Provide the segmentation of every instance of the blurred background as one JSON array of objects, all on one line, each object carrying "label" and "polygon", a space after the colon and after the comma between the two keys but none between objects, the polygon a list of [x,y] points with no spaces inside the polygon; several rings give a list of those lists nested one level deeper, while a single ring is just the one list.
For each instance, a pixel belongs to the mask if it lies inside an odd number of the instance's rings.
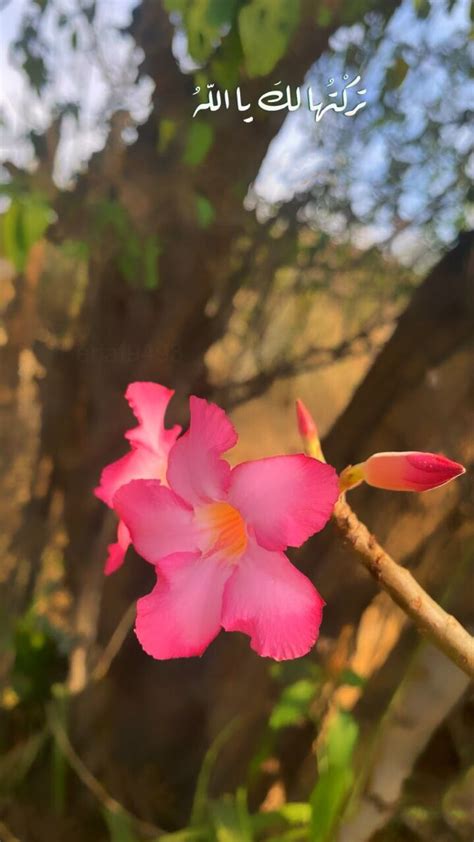
[{"label": "blurred background", "polygon": [[[192,392],[216,401],[229,411],[241,436],[232,461],[301,451],[294,416],[294,398],[304,399],[320,425],[327,459],[339,470],[379,450],[419,449],[443,452],[472,468],[474,457],[474,234],[473,9],[465,0],[0,0],[0,123],[2,162],[0,177],[0,842],[96,842],[302,840],[317,842],[456,842],[474,839],[474,695],[465,675],[419,637],[400,610],[380,592],[330,527],[291,557],[312,579],[327,602],[320,641],[307,658],[279,665],[257,657],[242,634],[220,635],[201,658],[157,663],[142,652],[132,632],[134,601],[153,584],[149,566],[132,553],[116,576],[103,577],[106,545],[115,538],[116,518],[91,494],[104,465],[127,451],[122,433],[134,423],[122,393],[132,380],[154,380],[176,389],[168,420],[187,424],[187,398]],[[430,593],[467,626],[474,628],[474,502],[472,473],[459,481],[420,497],[359,488],[350,496],[356,510],[396,559],[410,568]],[[267,91],[311,85],[315,101],[327,104],[359,75],[347,109],[363,96],[366,106],[353,115],[331,109],[319,121],[307,107],[264,111],[257,101]],[[216,91],[228,91],[230,107],[194,109]]]}]

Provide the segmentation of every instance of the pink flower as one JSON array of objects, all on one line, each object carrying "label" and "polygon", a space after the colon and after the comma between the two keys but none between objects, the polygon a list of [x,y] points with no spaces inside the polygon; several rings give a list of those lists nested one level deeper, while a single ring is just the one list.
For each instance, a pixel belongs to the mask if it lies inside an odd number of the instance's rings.
[{"label": "pink flower", "polygon": [[387,490],[420,492],[436,488],[443,485],[464,473],[466,469],[461,465],[441,455],[430,453],[409,451],[407,452],[390,452],[376,453],[360,465],[363,480],[373,486]]},{"label": "pink flower", "polygon": [[[126,432],[125,436],[131,444],[130,452],[105,468],[102,472],[99,486],[95,490],[95,495],[113,509],[113,496],[119,488],[134,479],[147,479],[156,478],[165,484],[168,456],[169,452],[181,430],[179,425],[167,430],[164,426],[164,415],[174,391],[157,384],[149,382],[137,382],[129,385],[125,396],[139,423],[136,427]],[[108,575],[117,570],[123,563],[126,551],[130,543],[130,534],[124,523],[120,520],[117,533],[117,542],[109,545],[104,571]]]},{"label": "pink flower", "polygon": [[156,479],[134,480],[114,494],[114,506],[130,533],[136,550],[156,568],[157,582],[152,592],[138,601],[135,632],[145,652],[158,659],[163,659],[201,655],[221,629],[239,631],[251,636],[251,646],[258,654],[280,660],[303,656],[313,647],[318,635],[324,602],[310,581],[290,563],[284,552],[287,546],[297,546],[326,525],[339,493],[337,474],[332,467],[300,454],[245,462],[232,469],[221,455],[237,442],[236,431],[222,409],[196,397],[190,397],[190,428],[172,447],[168,456],[167,487]]}]

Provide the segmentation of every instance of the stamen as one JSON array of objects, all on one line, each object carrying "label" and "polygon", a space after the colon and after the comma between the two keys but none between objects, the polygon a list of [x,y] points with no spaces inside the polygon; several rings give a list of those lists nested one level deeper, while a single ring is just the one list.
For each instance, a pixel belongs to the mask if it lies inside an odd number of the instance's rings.
[{"label": "stamen", "polygon": [[206,554],[217,553],[228,561],[235,562],[243,553],[247,545],[247,533],[245,523],[237,509],[225,502],[207,504],[199,508],[195,514],[195,522],[198,527],[202,552]]}]

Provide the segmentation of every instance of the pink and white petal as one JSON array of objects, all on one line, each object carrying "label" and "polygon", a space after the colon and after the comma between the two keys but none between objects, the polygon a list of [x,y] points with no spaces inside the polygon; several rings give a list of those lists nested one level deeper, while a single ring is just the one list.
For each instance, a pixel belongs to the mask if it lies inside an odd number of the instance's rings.
[{"label": "pink and white petal", "polygon": [[105,575],[110,575],[118,570],[124,563],[126,552],[131,542],[131,537],[129,532],[123,521],[119,521],[117,533],[117,542],[113,543],[108,546],[108,555],[105,563],[104,570]]},{"label": "pink and white petal", "polygon": [[165,459],[181,430],[180,426],[175,426],[170,429],[164,428],[164,419],[166,410],[174,391],[156,383],[150,382],[134,382],[128,386],[125,396],[131,408],[139,422],[138,426],[126,432],[125,436],[131,442],[133,446],[142,445],[159,454]]},{"label": "pink and white petal", "polygon": [[151,563],[155,564],[164,557],[177,552],[195,552],[199,550],[193,519],[193,510],[171,490],[155,480],[134,480],[118,490],[114,497],[114,508],[129,530],[132,541],[138,553]]},{"label": "pink and white petal", "polygon": [[100,484],[94,491],[95,495],[113,509],[113,499],[116,492],[120,487],[135,479],[160,479],[166,469],[166,464],[161,456],[144,447],[138,447],[104,468],[101,475]]},{"label": "pink and white petal", "polygon": [[241,463],[232,470],[228,502],[239,510],[248,526],[253,527],[258,543],[268,549],[282,550],[289,546],[299,546],[310,536],[324,527],[329,519],[339,494],[337,473],[331,466],[302,454],[273,457]]},{"label": "pink and white petal", "polygon": [[169,455],[167,478],[169,485],[181,496],[194,506],[206,502],[225,499],[230,480],[230,467],[226,461],[220,458],[222,453],[234,446],[237,440],[235,429],[223,410],[217,406],[193,395],[190,399],[190,428],[176,443],[172,448]]},{"label": "pink and white petal", "polygon": [[220,631],[222,600],[224,586],[232,572],[232,566],[217,563],[214,558],[203,558],[199,554],[183,553],[164,558],[157,566],[157,583],[152,592],[138,601],[135,631],[143,650],[156,659],[180,658],[201,655]]},{"label": "pink and white petal", "polygon": [[241,631],[251,637],[251,646],[259,655],[272,658],[278,661],[302,657],[310,651],[318,637],[324,601],[307,577],[294,567],[283,553],[266,550],[251,541],[245,554],[239,562],[232,577],[224,589],[222,624],[226,631]]}]

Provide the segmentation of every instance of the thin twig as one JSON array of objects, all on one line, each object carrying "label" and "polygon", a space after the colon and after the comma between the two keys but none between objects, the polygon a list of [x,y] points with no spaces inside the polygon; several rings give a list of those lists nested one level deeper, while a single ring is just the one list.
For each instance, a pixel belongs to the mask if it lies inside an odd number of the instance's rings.
[{"label": "thin twig", "polygon": [[107,674],[112,662],[118,653],[133,624],[136,613],[136,604],[134,601],[127,609],[123,615],[104,649],[91,673],[89,681],[100,681]]},{"label": "thin twig", "polygon": [[406,613],[414,622],[418,629],[425,635],[470,677],[474,679],[474,639],[453,616],[447,613],[419,584],[408,570],[396,563],[380,545],[341,496],[335,507],[333,517],[341,533],[351,545],[362,563],[377,582]]},{"label": "thin twig", "polygon": [[48,710],[48,722],[50,730],[59,748],[80,780],[108,812],[126,816],[141,833],[151,837],[164,832],[157,827],[140,819],[128,811],[115,799],[109,793],[101,783],[89,770],[73,747],[67,734],[54,711],[54,706],[50,706]]}]

